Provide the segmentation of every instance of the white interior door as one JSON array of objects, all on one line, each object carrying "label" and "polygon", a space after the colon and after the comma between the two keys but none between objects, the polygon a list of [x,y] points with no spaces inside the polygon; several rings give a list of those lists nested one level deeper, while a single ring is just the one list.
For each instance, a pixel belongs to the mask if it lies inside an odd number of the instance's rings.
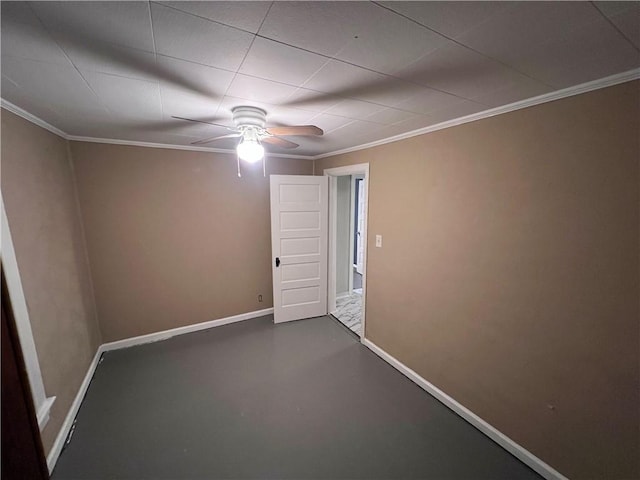
[{"label": "white interior door", "polygon": [[273,291],[274,307],[274,319],[276,323],[326,315],[327,307],[328,180],[326,176],[308,176],[270,175]]}]

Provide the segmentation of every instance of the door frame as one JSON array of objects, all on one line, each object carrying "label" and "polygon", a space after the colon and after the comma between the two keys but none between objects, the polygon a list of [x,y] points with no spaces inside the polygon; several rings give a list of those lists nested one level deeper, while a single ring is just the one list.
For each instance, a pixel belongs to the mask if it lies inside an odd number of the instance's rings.
[{"label": "door frame", "polygon": [[28,310],[10,228],[2,195],[0,195],[0,206],[2,241],[0,252],[9,298],[12,304],[12,313],[16,326],[18,338],[26,368],[27,376],[40,430],[41,432],[49,421],[51,408],[56,398],[55,396],[47,397],[45,390],[39,361],[36,349]]},{"label": "door frame", "polygon": [[329,177],[329,215],[328,270],[328,281],[327,310],[329,314],[335,312],[336,306],[336,247],[337,207],[337,177],[349,175],[364,175],[363,185],[364,189],[364,222],[363,239],[362,243],[363,247],[362,312],[362,324],[360,337],[362,343],[365,338],[366,287],[367,271],[367,247],[369,193],[369,162],[347,166],[324,169],[323,175]]},{"label": "door frame", "polygon": [[[353,211],[352,214],[352,220],[351,233],[354,238],[354,240],[357,244],[356,232],[357,233],[360,215],[356,216],[356,212],[359,207],[359,200],[358,196],[361,189],[356,190],[356,186],[359,181],[364,181],[363,174],[356,174],[352,176],[352,184],[353,194],[352,205],[351,207]],[[357,249],[352,243],[352,248],[351,257],[356,256]],[[353,279],[353,269],[351,272],[351,282]],[[357,258],[354,263],[354,267],[357,267]],[[366,198],[366,194],[362,196]],[[357,272],[361,274],[363,272]],[[356,222],[356,218],[358,219]]]},{"label": "door frame", "polygon": [[355,249],[354,246],[354,240],[355,232],[357,227],[355,223],[355,210],[356,202],[355,189],[356,179],[355,175],[351,175],[350,188],[350,202],[349,207],[350,211],[349,220],[349,250],[348,257],[349,261],[348,284],[348,291],[349,295],[353,295],[353,261]]}]

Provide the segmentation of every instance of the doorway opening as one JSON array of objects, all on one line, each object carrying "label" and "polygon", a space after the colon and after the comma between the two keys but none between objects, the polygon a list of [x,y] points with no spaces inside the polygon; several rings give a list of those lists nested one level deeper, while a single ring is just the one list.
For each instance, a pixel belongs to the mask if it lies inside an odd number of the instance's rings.
[{"label": "doorway opening", "polygon": [[366,289],[366,244],[368,173],[368,164],[356,165],[325,170],[324,174],[329,177],[329,266],[328,271],[329,281],[328,312],[363,340],[365,330],[364,326]]}]

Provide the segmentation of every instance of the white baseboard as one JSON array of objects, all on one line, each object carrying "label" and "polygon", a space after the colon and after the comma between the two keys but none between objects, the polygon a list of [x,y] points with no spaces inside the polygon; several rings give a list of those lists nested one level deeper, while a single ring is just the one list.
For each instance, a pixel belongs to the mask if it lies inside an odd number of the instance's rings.
[{"label": "white baseboard", "polygon": [[101,357],[104,352],[167,339],[175,336],[216,327],[268,315],[273,313],[273,307],[260,310],[214,320],[139,336],[103,344],[99,346],[83,380],[52,447],[47,457],[48,473],[52,473],[75,419]]},{"label": "white baseboard", "polygon": [[273,313],[273,308],[269,308],[261,310],[250,312],[223,318],[175,328],[153,333],[129,338],[103,344],[104,351],[108,351],[148,343],[164,340],[175,336],[229,324],[268,315]]},{"label": "white baseboard", "polygon": [[56,399],[56,396],[48,397],[37,412],[36,416],[40,431],[42,431],[48,422],[50,415],[50,411]]},{"label": "white baseboard", "polygon": [[505,435],[429,382],[414,371],[369,340],[364,338],[362,343],[376,354],[446,406],[510,453],[516,457],[547,480],[568,480],[567,478],[540,459]]},{"label": "white baseboard", "polygon": [[67,414],[54,443],[47,457],[47,463],[50,475],[52,473],[59,456],[64,446],[64,444],[78,412],[101,356],[103,352],[100,346],[96,352],[71,406]]}]

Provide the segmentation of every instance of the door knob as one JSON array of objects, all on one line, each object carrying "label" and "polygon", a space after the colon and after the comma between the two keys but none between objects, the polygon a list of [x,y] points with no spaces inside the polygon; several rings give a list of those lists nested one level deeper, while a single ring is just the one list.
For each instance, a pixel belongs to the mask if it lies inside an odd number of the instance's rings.
[{"label": "door knob", "polygon": [[276,257],[275,262],[276,267],[279,267],[280,265],[280,258],[278,257]]}]

